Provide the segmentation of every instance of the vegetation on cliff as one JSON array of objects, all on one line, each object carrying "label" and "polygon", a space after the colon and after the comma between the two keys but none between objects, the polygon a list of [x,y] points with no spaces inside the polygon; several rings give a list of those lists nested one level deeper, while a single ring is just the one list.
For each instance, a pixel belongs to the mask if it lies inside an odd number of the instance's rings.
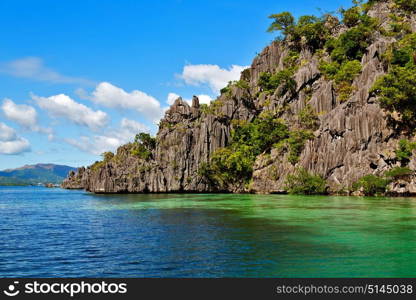
[{"label": "vegetation on cliff", "polygon": [[416,113],[416,33],[406,35],[400,40],[391,46],[389,50],[384,56],[385,61],[388,66],[388,73],[377,80],[373,87],[372,91],[378,98],[381,107],[392,113],[397,112],[401,115],[396,121],[412,130],[414,129]]},{"label": "vegetation on cliff", "polygon": [[292,49],[301,50],[303,41],[312,51],[322,48],[330,34],[328,28],[325,24],[330,16],[328,15],[321,17],[310,15],[301,16],[296,22],[295,19],[290,12],[281,12],[283,13],[269,15],[269,18],[274,19],[274,20],[268,29],[269,32],[279,31],[281,34],[279,39],[292,43]]},{"label": "vegetation on cliff", "polygon": [[[240,80],[232,81],[221,90],[221,95],[209,105],[200,105],[196,99],[191,106],[178,98],[160,123],[157,139],[145,134],[137,135],[135,141],[125,146],[114,155],[108,153],[90,169],[103,169],[104,165],[112,166],[102,175],[95,171],[94,180],[84,180],[93,189],[105,190],[117,188],[122,191],[186,191],[281,192],[315,194],[341,191],[359,191],[363,194],[370,195],[389,192],[390,188],[402,190],[402,185],[416,193],[413,152],[416,148],[414,134],[416,111],[416,42],[415,1],[389,0],[371,0],[366,3],[354,0],[352,8],[339,10],[339,15],[303,16],[296,19],[289,11],[271,15],[272,23],[267,31],[279,33],[277,39],[256,57],[251,68],[243,71]],[[401,181],[399,188],[393,185]]]},{"label": "vegetation on cliff", "polygon": [[411,158],[414,150],[416,149],[416,142],[409,142],[411,141],[405,139],[401,139],[399,142],[398,147],[395,151],[396,159],[403,165],[407,165]]},{"label": "vegetation on cliff", "polygon": [[289,131],[287,125],[280,119],[271,114],[263,114],[251,122],[238,121],[234,122],[234,128],[231,134],[231,140],[230,145],[225,148],[221,148],[214,152],[209,163],[204,163],[199,170],[199,174],[206,179],[209,183],[217,186],[221,189],[226,188],[228,184],[246,184],[250,179],[252,174],[254,161],[258,155],[264,152],[269,152],[275,143],[289,138]]},{"label": "vegetation on cliff", "polygon": [[352,189],[355,191],[359,191],[367,196],[382,195],[389,192],[388,185],[394,181],[401,179],[409,178],[409,176],[413,176],[415,172],[409,168],[405,167],[396,167],[386,172],[381,176],[371,174],[364,176],[352,185]]},{"label": "vegetation on cliff", "polygon": [[131,151],[131,154],[139,157],[143,159],[148,160],[152,155],[152,150],[155,148],[156,144],[156,139],[150,136],[150,134],[142,132],[136,135]]}]

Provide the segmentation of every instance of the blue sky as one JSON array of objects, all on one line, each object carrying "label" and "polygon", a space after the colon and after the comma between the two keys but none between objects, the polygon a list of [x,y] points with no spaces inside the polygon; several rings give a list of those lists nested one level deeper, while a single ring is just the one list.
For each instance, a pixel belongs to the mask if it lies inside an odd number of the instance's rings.
[{"label": "blue sky", "polygon": [[195,0],[133,1],[100,0],[66,1],[32,1],[6,0],[0,2],[0,34],[1,38],[0,55],[0,170],[35,163],[54,163],[75,166],[87,165],[99,159],[99,154],[107,150],[114,150],[117,146],[130,140],[136,131],[148,131],[154,134],[157,129],[156,123],[174,98],[179,95],[188,100],[194,95],[202,95],[201,100],[207,102],[218,94],[218,90],[229,80],[238,78],[240,71],[276,36],[265,32],[269,24],[268,15],[289,10],[296,16],[307,14],[319,14],[318,8],[325,12],[335,11],[340,6],[348,7],[351,0],[308,0],[288,1],[266,0],[224,0],[202,1]]}]

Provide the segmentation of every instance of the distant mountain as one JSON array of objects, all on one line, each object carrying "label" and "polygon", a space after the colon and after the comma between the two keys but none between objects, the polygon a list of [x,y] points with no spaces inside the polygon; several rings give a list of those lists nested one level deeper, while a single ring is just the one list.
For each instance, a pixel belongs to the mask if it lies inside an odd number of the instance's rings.
[{"label": "distant mountain", "polygon": [[63,165],[47,164],[38,164],[34,165],[26,165],[22,167],[14,169],[7,169],[0,172],[0,185],[23,185],[27,184],[48,183],[61,183],[64,178],[66,178],[69,172],[76,169],[72,167]]}]

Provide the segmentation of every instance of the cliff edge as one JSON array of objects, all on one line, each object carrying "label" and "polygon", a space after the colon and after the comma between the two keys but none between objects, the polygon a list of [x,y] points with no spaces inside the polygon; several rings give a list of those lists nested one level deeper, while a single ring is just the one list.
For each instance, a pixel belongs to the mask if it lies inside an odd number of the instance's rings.
[{"label": "cliff edge", "polygon": [[[242,72],[240,80],[231,83],[221,91],[221,95],[209,105],[200,105],[196,96],[190,105],[179,97],[161,120],[155,139],[145,135],[138,136],[136,141],[122,146],[113,154],[104,155],[104,160],[70,173],[61,186],[68,189],[82,188],[95,193],[176,192],[231,192],[284,193],[289,190],[288,177],[302,170],[325,180],[325,193],[353,193],[357,182],[362,182],[354,193],[359,193],[366,189],[364,177],[384,179],[388,171],[395,170],[385,182],[386,191],[392,194],[403,195],[416,194],[416,158],[412,155],[416,147],[413,141],[413,123],[407,117],[408,107],[392,109],[384,99],[389,96],[385,80],[398,68],[404,68],[413,74],[416,60],[416,20],[414,7],[402,1],[373,1],[344,10],[342,21],[329,14],[321,17],[305,16],[283,28],[277,26],[283,37],[270,44],[253,61],[252,66]],[[414,91],[406,94],[406,101],[416,101]],[[415,77],[408,76],[405,82],[416,87]],[[272,15],[277,25],[282,15]],[[399,156],[406,149],[407,157]],[[408,61],[403,52],[410,55]],[[400,51],[404,56],[396,57]]]}]

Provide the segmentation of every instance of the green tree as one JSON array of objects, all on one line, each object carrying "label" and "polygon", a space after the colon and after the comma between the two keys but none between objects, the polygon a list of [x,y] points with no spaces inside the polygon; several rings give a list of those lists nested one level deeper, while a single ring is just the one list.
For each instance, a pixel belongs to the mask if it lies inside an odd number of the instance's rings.
[{"label": "green tree", "polygon": [[293,30],[294,39],[299,42],[303,37],[305,40],[307,45],[314,51],[323,47],[329,35],[329,31],[325,24],[325,18],[319,18],[315,16],[307,15],[300,17],[296,25]]},{"label": "green tree", "polygon": [[221,148],[216,151],[211,158],[209,168],[205,171],[209,176],[210,181],[215,183],[221,187],[226,187],[228,183],[244,182],[252,175],[252,165],[255,157],[250,147],[243,145],[237,149],[225,148]]},{"label": "green tree", "polygon": [[407,167],[396,167],[386,172],[385,171],[384,175],[387,179],[388,178],[392,180],[398,179],[409,176],[413,175],[415,172]]},{"label": "green tree", "polygon": [[268,17],[274,19],[274,20],[268,29],[268,32],[280,31],[284,39],[289,37],[291,42],[293,42],[293,47],[298,51],[300,51],[302,47],[301,42],[303,38],[306,42],[306,45],[310,47],[312,51],[314,51],[323,47],[329,35],[329,31],[325,24],[327,17],[318,17],[310,15],[301,16],[296,22],[291,13],[287,12],[283,12],[278,14],[274,14]]},{"label": "green tree", "polygon": [[399,65],[400,67],[404,67],[408,64],[412,62],[413,58],[413,53],[412,53],[406,49],[394,49],[392,54],[392,58],[391,63],[394,65]]},{"label": "green tree", "polygon": [[335,79],[335,88],[338,94],[341,101],[347,100],[350,95],[353,91],[352,83],[356,76],[361,72],[362,68],[361,63],[357,60],[349,60],[351,61],[346,61],[341,64],[335,61],[333,62],[329,62],[321,61],[319,68],[322,73],[324,74],[327,79]]},{"label": "green tree", "polygon": [[299,112],[298,117],[300,123],[303,128],[307,129],[316,130],[319,125],[319,118],[314,108],[309,104],[308,104]]},{"label": "green tree", "polygon": [[216,150],[213,154],[209,162],[200,166],[199,171],[199,175],[206,179],[210,183],[223,188],[229,184],[243,184],[248,182],[251,177],[255,160],[259,154],[270,151],[274,143],[287,138],[289,134],[287,126],[282,121],[271,114],[262,114],[251,122],[236,122],[231,133],[231,142],[227,147]]},{"label": "green tree", "polygon": [[388,74],[385,75],[377,80],[371,91],[374,95],[378,96],[378,100],[381,107],[389,111],[398,111],[401,115],[401,122],[412,127],[415,122],[416,104],[416,68],[403,67],[397,66],[392,66]]},{"label": "green tree", "polygon": [[324,74],[327,79],[334,79],[336,74],[339,72],[340,68],[340,64],[337,62],[330,61],[330,62],[322,60],[320,63],[319,68],[320,71]]},{"label": "green tree", "polygon": [[374,96],[378,96],[378,100],[381,107],[390,112],[400,112],[400,118],[398,122],[410,129],[413,130],[415,124],[416,108],[416,68],[415,64],[416,58],[416,33],[405,35],[389,52],[388,50],[384,57],[389,65],[388,73],[377,80],[371,90]]},{"label": "green tree", "polygon": [[268,72],[263,72],[261,73],[260,74],[258,84],[260,88],[264,91],[274,91],[278,86],[275,85],[274,82],[271,82],[271,78],[272,74]]},{"label": "green tree", "polygon": [[343,22],[346,26],[351,27],[358,25],[362,18],[362,10],[360,6],[354,6],[348,9],[341,9],[341,13],[343,17]]},{"label": "green tree", "polygon": [[139,143],[143,144],[146,148],[151,149],[155,148],[156,144],[156,139],[150,136],[150,134],[141,132],[135,136],[135,143]]},{"label": "green tree", "polygon": [[287,125],[281,120],[270,114],[263,114],[251,122],[237,125],[231,134],[232,140],[231,147],[237,149],[244,145],[245,146],[250,147],[252,153],[256,156],[266,151],[270,151],[274,143],[288,137],[289,131]]},{"label": "green tree", "polygon": [[407,165],[409,161],[412,156],[413,150],[415,150],[416,148],[416,142],[411,142],[405,139],[401,139],[399,142],[398,147],[395,151],[396,157],[397,160],[401,162],[402,165]]},{"label": "green tree", "polygon": [[397,5],[402,9],[408,12],[412,12],[415,13],[416,11],[416,0],[394,0],[396,4]]},{"label": "green tree", "polygon": [[150,136],[150,134],[144,133],[143,132],[136,135],[135,138],[134,142],[131,149],[131,154],[139,157],[146,160],[150,159],[152,156],[152,150],[155,148],[156,144],[156,139]]},{"label": "green tree", "polygon": [[326,192],[326,181],[320,176],[311,174],[304,169],[305,168],[301,168],[296,170],[294,174],[288,175],[286,181],[286,188],[289,194],[302,194],[306,195],[325,194]]},{"label": "green tree", "polygon": [[274,92],[277,88],[281,88],[280,89],[279,95],[282,96],[289,92],[293,95],[296,91],[297,85],[295,80],[293,78],[294,70],[289,68],[286,68],[274,74],[266,72],[261,73],[259,79],[259,85],[262,90],[266,92]]},{"label": "green tree", "polygon": [[335,74],[334,78],[336,82],[337,83],[346,82],[351,83],[354,79],[361,71],[362,67],[360,62],[357,60],[353,60],[345,63],[340,67],[339,71]]},{"label": "green tree", "polygon": [[107,152],[105,152],[101,154],[102,157],[104,162],[108,162],[114,157],[114,153],[109,151]]},{"label": "green tree", "polygon": [[299,157],[304,148],[306,141],[312,139],[314,136],[312,132],[308,130],[294,130],[289,133],[289,137],[286,141],[289,147],[289,150],[288,161],[294,165],[299,161]]},{"label": "green tree", "polygon": [[[357,17],[360,22],[350,21],[357,23],[356,25],[340,35],[338,38],[331,38],[327,40],[325,47],[333,60],[341,64],[348,60],[360,60],[368,47],[372,41],[374,34],[377,29],[378,20],[367,15],[367,14],[363,13]],[[356,13],[356,9],[351,9],[352,14]]]}]

